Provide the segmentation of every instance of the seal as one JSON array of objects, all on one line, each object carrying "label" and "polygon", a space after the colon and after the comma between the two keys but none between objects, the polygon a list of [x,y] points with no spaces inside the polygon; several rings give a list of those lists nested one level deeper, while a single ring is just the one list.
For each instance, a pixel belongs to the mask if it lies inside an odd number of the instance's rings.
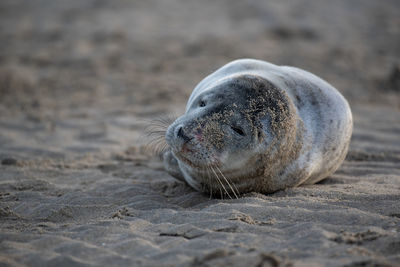
[{"label": "seal", "polygon": [[294,187],[304,184],[313,184],[325,178],[334,172],[344,160],[349,146],[353,126],[351,110],[345,98],[332,86],[320,78],[308,72],[295,67],[279,66],[263,61],[251,59],[240,59],[229,63],[205,78],[196,86],[188,101],[184,115],[178,118],[168,127],[165,136],[169,148],[163,155],[165,168],[173,176],[188,183],[192,187],[198,191],[235,197],[247,192],[270,193],[290,187]]}]

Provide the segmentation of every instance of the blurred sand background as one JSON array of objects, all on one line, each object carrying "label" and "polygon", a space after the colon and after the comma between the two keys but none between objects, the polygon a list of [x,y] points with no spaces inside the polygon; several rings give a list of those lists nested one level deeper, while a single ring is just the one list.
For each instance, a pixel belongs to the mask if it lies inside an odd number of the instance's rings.
[{"label": "blurred sand background", "polygon": [[[396,266],[400,261],[400,5],[397,0],[279,1],[246,0],[242,1],[149,0],[145,1],[112,0],[82,1],[42,0],[35,1],[1,0],[0,8],[0,266],[283,266]],[[290,189],[269,195],[249,194],[237,200],[210,199],[169,176],[158,157],[144,152],[137,138],[142,135],[147,121],[168,114],[181,114],[192,89],[204,77],[231,60],[245,57],[267,60],[279,65],[291,65],[308,70],[323,78],[339,89],[348,100],[353,111],[355,127],[349,153],[343,165],[336,173],[319,184]]]}]

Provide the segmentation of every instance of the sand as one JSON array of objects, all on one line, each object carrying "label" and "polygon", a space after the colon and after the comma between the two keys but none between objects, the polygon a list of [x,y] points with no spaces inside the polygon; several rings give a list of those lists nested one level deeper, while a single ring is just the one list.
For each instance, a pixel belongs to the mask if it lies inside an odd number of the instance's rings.
[{"label": "sand", "polygon": [[[167,0],[131,1],[59,1],[50,0],[36,1],[2,0],[0,7],[0,266],[396,266],[400,265],[400,6],[397,1],[260,1],[187,1]],[[308,70],[329,81],[349,100],[354,116],[354,132],[348,156],[337,172],[318,184],[289,189],[267,195],[252,193],[237,199],[211,199],[168,175],[159,157],[144,150],[141,137],[148,122],[160,116],[181,114],[193,87],[205,76],[229,61],[245,57],[261,59],[281,65],[291,65]]]}]

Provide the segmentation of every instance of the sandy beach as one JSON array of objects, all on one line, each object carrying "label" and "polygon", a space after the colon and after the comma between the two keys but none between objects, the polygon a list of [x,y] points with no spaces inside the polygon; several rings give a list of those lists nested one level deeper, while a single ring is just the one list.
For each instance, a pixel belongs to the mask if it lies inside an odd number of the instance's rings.
[{"label": "sandy beach", "polygon": [[[77,1],[45,0],[37,1],[3,0],[0,4],[0,266],[323,266],[400,266],[400,4],[396,0],[318,1],[230,1],[160,0],[138,1]],[[146,149],[145,127],[154,119],[182,114],[191,91],[200,80],[226,63],[237,58],[254,58],[305,69],[325,79],[339,90],[349,102],[354,116],[354,130],[348,155],[339,170],[318,184],[293,188],[267,195],[249,192],[238,199],[216,199],[197,192],[167,173],[160,158]]]}]

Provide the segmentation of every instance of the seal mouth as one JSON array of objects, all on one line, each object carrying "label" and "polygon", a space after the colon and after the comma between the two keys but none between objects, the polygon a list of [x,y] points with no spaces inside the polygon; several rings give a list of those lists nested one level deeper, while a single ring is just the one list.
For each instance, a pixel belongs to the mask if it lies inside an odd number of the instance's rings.
[{"label": "seal mouth", "polygon": [[197,164],[184,155],[186,151],[187,152],[193,152],[191,153],[195,152],[192,150],[186,149],[188,150],[176,151],[172,151],[174,155],[178,158],[183,162],[189,166],[198,170],[200,170],[204,169],[208,167],[221,167],[221,162],[218,160],[216,159],[215,158],[213,162],[208,162],[205,164]]},{"label": "seal mouth", "polygon": [[177,152],[174,153],[176,157],[177,157],[181,160],[186,164],[190,166],[190,167],[199,168],[201,167],[195,164],[186,157],[181,154],[183,153],[175,153]]}]

